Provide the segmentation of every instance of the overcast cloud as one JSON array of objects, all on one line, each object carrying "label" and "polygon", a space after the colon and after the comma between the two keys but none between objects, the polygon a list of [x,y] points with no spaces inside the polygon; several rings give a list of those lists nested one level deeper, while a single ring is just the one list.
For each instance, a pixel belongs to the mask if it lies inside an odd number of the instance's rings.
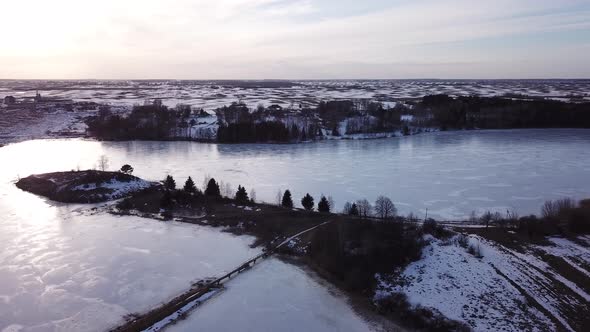
[{"label": "overcast cloud", "polygon": [[238,78],[248,79],[371,78],[590,78],[590,0],[498,0],[494,1],[448,0],[337,1],[333,0],[108,0],[96,1],[74,0],[7,0],[3,5],[0,23],[0,78],[154,78],[209,79]]}]

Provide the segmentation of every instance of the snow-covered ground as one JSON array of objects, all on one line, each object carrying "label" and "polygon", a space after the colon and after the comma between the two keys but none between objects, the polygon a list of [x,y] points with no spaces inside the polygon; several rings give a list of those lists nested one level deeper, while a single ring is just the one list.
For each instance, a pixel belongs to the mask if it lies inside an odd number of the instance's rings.
[{"label": "snow-covered ground", "polygon": [[0,108],[0,145],[8,143],[34,139],[57,137],[66,132],[69,136],[80,136],[84,135],[87,127],[83,120],[87,116],[95,114],[90,111],[75,111],[69,112],[64,110],[46,111],[14,110],[5,110]]},{"label": "snow-covered ground", "polygon": [[154,183],[141,179],[137,179],[132,181],[124,182],[113,179],[109,181],[101,183],[98,186],[94,183],[82,185],[77,186],[72,188],[72,190],[89,191],[99,189],[101,188],[110,190],[110,193],[107,194],[110,200],[120,198],[128,195],[133,192],[148,188],[154,185]]},{"label": "snow-covered ground", "polygon": [[169,327],[168,331],[175,332],[210,331],[358,331],[370,331],[378,328],[365,321],[350,308],[345,298],[332,287],[312,278],[299,267],[272,258],[263,262],[226,284],[227,289],[200,306],[185,319]]},{"label": "snow-covered ground", "polygon": [[266,82],[190,81],[4,81],[0,81],[0,99],[8,95],[33,97],[38,89],[44,96],[128,106],[143,102],[148,99],[161,98],[166,105],[172,106],[182,103],[210,110],[241,100],[253,109],[259,104],[267,105],[276,104],[286,107],[302,105],[306,106],[315,105],[323,100],[368,98],[382,102],[388,106],[393,106],[398,99],[417,98],[430,94],[498,96],[509,93],[568,100],[570,96],[579,96],[589,101],[590,80],[582,80],[428,80],[345,80],[278,82],[274,83]]},{"label": "snow-covered ground", "polygon": [[[422,259],[407,266],[398,278],[391,279],[386,276],[379,276],[380,286],[376,294],[377,299],[392,292],[404,292],[412,304],[436,309],[447,317],[465,322],[478,331],[520,331],[525,330],[552,331],[556,329],[555,321],[570,331],[579,330],[578,315],[588,315],[590,298],[581,286],[561,275],[533,251],[518,252],[471,234],[469,240],[470,244],[480,249],[482,258],[477,258],[458,244],[457,237],[450,240],[440,240],[428,236],[429,244],[424,250]],[[570,241],[552,239],[559,245],[545,249],[556,254],[577,257],[588,265],[588,247],[573,248]],[[573,251],[561,250],[567,246]]]},{"label": "snow-covered ground", "polygon": [[535,246],[546,253],[563,259],[570,265],[582,273],[590,278],[590,237],[585,236],[577,238],[580,243],[576,243],[568,239],[557,237],[552,237],[548,240],[553,244],[548,246]]},{"label": "snow-covered ground", "polygon": [[465,322],[477,331],[490,331],[494,330],[515,331],[521,331],[531,326],[538,330],[551,331],[555,329],[550,320],[537,310],[526,305],[526,298],[505,279],[499,275],[489,263],[470,254],[462,247],[453,241],[445,242],[430,238],[430,244],[423,250],[423,259],[409,265],[403,272],[402,276],[405,281],[400,285],[392,286],[385,281],[381,281],[380,290],[376,293],[377,298],[386,295],[390,292],[404,292],[412,304],[436,309],[449,318]]},{"label": "snow-covered ground", "polygon": [[205,117],[196,117],[194,118],[196,125],[189,127],[189,138],[196,139],[209,140],[211,141],[216,139],[219,125],[218,120],[216,115],[213,115]]},{"label": "snow-covered ground", "polygon": [[[296,81],[292,82],[214,81],[43,81],[0,80],[0,144],[21,141],[28,139],[54,137],[65,134],[69,136],[84,134],[86,127],[81,118],[94,114],[96,110],[83,111],[76,109],[70,113],[59,107],[50,112],[46,111],[32,113],[25,110],[6,110],[1,101],[5,96],[14,96],[19,99],[34,96],[38,90],[43,97],[71,100],[84,103],[92,102],[111,105],[114,113],[126,112],[133,105],[158,98],[167,106],[173,107],[180,103],[211,111],[240,100],[253,110],[259,105],[277,105],[294,108],[315,106],[322,101],[349,99],[369,99],[380,102],[387,108],[395,107],[401,100],[418,98],[430,94],[498,96],[509,94],[519,94],[568,101],[575,96],[574,101],[589,100],[590,80],[524,80],[520,81],[430,80]],[[195,139],[209,140],[216,135],[217,127],[215,117],[196,119],[199,123],[189,128],[180,128],[177,137],[191,137]],[[352,139],[372,138],[376,136],[350,135]],[[383,133],[376,137],[393,137],[397,133]]]}]

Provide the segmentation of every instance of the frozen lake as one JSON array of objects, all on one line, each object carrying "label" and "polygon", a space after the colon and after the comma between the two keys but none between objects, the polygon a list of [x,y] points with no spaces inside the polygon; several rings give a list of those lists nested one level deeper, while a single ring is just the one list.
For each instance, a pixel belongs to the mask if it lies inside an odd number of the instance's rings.
[{"label": "frozen lake", "polygon": [[378,330],[379,326],[372,326],[361,318],[346,303],[346,299],[331,286],[320,283],[298,267],[271,258],[257,266],[247,273],[231,281],[226,285],[227,289],[195,310],[187,319],[179,322],[169,328],[169,332],[218,331],[316,331],[322,332],[335,331],[345,331],[356,332]]},{"label": "frozen lake", "polygon": [[203,278],[221,275],[261,251],[249,247],[254,238],[246,236],[238,237],[209,228],[170,222],[162,222],[134,217],[117,217],[102,213],[94,215],[88,212],[89,206],[57,204],[17,189],[11,181],[21,172],[35,173],[58,169],[77,161],[80,156],[79,151],[50,152],[38,154],[13,155],[23,152],[18,145],[0,149],[0,296],[0,331],[103,331],[122,321],[125,314],[144,311],[184,291],[193,282]]},{"label": "frozen lake", "polygon": [[[0,293],[0,331],[5,332],[59,332],[105,331],[121,322],[126,314],[142,312],[184,291],[194,282],[200,279],[222,275],[260,252],[260,248],[249,248],[254,238],[247,236],[234,236],[216,229],[172,222],[163,222],[135,217],[118,217],[103,213],[93,213],[90,209],[93,205],[59,204],[22,191],[15,187],[12,181],[20,175],[67,169],[73,165],[90,166],[103,149],[99,142],[71,141],[31,141],[0,148]],[[306,296],[291,298],[290,307],[296,306],[301,309],[300,314],[309,319],[306,324],[328,330],[332,326],[346,326],[352,322],[360,330],[366,323],[354,314],[342,297],[335,297],[295,266],[274,261],[269,267],[247,273],[245,281],[265,279],[268,272],[275,282],[292,286],[276,296],[305,292]],[[259,321],[257,326],[270,331],[277,325],[275,321]],[[321,307],[329,305],[330,309],[317,314],[306,306],[311,303]],[[236,296],[233,292],[225,296]]]},{"label": "frozen lake", "polygon": [[[430,216],[453,219],[465,218],[474,210],[479,213],[489,210],[504,212],[508,209],[514,209],[520,214],[538,213],[543,202],[548,199],[570,197],[578,199],[590,197],[590,130],[541,129],[527,130],[441,132],[393,139],[356,141],[325,141],[316,143],[293,145],[266,145],[262,144],[232,145],[204,144],[189,142],[101,142],[77,140],[39,140],[10,145],[0,149],[2,160],[18,160],[28,155],[38,171],[60,170],[93,167],[101,153],[109,156],[113,170],[128,162],[134,167],[136,175],[151,180],[159,180],[171,173],[180,185],[190,174],[199,185],[206,174],[236,187],[240,184],[256,190],[258,199],[275,203],[278,190],[291,189],[297,203],[306,192],[317,198],[320,194],[331,195],[339,208],[347,201],[365,198],[372,202],[380,193],[391,197],[402,214],[412,212],[423,215],[427,208]],[[29,175],[34,170],[20,167],[12,169],[13,177]]]},{"label": "frozen lake", "polygon": [[[430,215],[461,219],[473,211],[516,209],[521,214],[538,212],[543,201],[566,196],[576,198],[590,197],[590,130],[561,130],[534,130],[445,132],[393,139],[365,141],[332,141],[295,145],[223,145],[188,142],[102,142],[79,140],[42,140],[11,144],[0,148],[0,313],[0,329],[54,331],[94,331],[109,328],[128,312],[142,311],[185,289],[191,281],[220,274],[259,252],[249,248],[252,238],[234,236],[211,229],[173,223],[164,223],[132,217],[116,217],[104,214],[89,215],[87,206],[56,204],[18,189],[12,184],[18,177],[36,173],[93,167],[101,154],[108,155],[113,170],[128,162],[134,167],[136,175],[151,180],[158,180],[171,173],[180,185],[190,174],[199,185],[206,174],[230,183],[256,189],[259,200],[274,201],[278,190],[291,189],[297,202],[306,191],[317,197],[322,193],[333,196],[340,208],[346,200],[366,198],[372,201],[380,194],[390,195],[402,213],[423,213],[427,207]],[[283,266],[271,265],[260,269],[277,269]],[[302,303],[315,299],[302,297]]]}]

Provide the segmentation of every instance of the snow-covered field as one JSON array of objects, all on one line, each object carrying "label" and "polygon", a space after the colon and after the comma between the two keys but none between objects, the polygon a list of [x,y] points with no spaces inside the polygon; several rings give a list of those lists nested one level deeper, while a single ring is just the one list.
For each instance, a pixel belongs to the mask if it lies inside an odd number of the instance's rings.
[{"label": "snow-covered field", "polygon": [[[523,253],[512,250],[472,234],[469,239],[470,244],[480,249],[482,258],[475,257],[458,244],[457,237],[447,240],[441,240],[428,236],[429,244],[424,250],[422,259],[409,265],[401,274],[399,278],[390,279],[386,276],[380,276],[380,288],[375,297],[381,297],[393,292],[404,292],[412,304],[435,309],[450,318],[465,322],[477,331],[520,331],[524,330],[551,331],[556,330],[556,324],[568,330],[582,331],[578,321],[579,316],[590,314],[590,296],[581,288],[586,285],[578,285],[560,274],[531,249]],[[588,269],[588,247],[578,246],[570,241],[562,239],[554,239],[557,246],[543,249],[564,256],[577,257]],[[573,250],[561,251],[565,246]],[[590,283],[590,277],[581,283]]]},{"label": "snow-covered field", "polygon": [[[17,98],[34,97],[37,91],[44,97],[70,100],[83,103],[92,102],[111,105],[114,112],[124,111],[134,105],[160,98],[165,105],[173,107],[181,103],[210,111],[240,100],[252,109],[261,104],[265,106],[276,104],[285,107],[314,106],[323,101],[343,99],[369,99],[381,102],[387,107],[393,107],[401,100],[417,98],[430,94],[500,96],[508,94],[523,95],[569,101],[590,100],[590,80],[429,80],[385,80],[275,81],[104,81],[92,80],[86,81],[0,80],[0,100],[7,96],[13,96]],[[70,113],[59,107],[49,111],[33,112],[26,110],[6,110],[0,101],[0,144],[40,138],[57,137],[64,134],[68,136],[84,134],[86,128],[82,118],[95,114],[96,110],[80,110],[76,108]],[[182,133],[178,133],[178,137],[190,137],[207,140],[215,135],[217,128],[212,117]],[[371,135],[349,135],[351,139],[376,138]],[[399,133],[383,133],[377,137],[393,137]]]},{"label": "snow-covered field", "polygon": [[360,331],[371,331],[377,328],[364,320],[347,305],[345,299],[332,287],[309,277],[307,273],[296,266],[272,258],[256,266],[251,270],[232,280],[226,285],[227,289],[206,302],[185,319],[169,327],[169,332],[215,331]]},{"label": "snow-covered field", "polygon": [[0,108],[0,144],[29,140],[29,139],[52,138],[58,137],[63,133],[67,133],[68,136],[81,136],[85,134],[87,126],[82,119],[95,113],[88,111],[77,111],[69,112],[64,110],[44,111],[36,111],[18,109],[12,110],[5,110]]},{"label": "snow-covered field", "polygon": [[106,195],[109,200],[115,199],[130,195],[130,193],[134,192],[151,187],[155,184],[141,179],[137,179],[132,181],[126,182],[122,182],[114,179],[107,182],[100,183],[98,186],[94,183],[82,185],[77,186],[72,188],[72,190],[89,191],[99,189],[106,189],[110,190],[110,193]]},{"label": "snow-covered field", "polygon": [[550,255],[562,258],[570,265],[582,273],[590,278],[590,236],[584,236],[578,238],[579,244],[563,238],[555,237],[548,238],[552,245],[547,246],[537,246],[536,248]]},{"label": "snow-covered field", "polygon": [[161,98],[166,105],[173,106],[182,103],[210,110],[240,100],[250,106],[278,104],[282,106],[314,105],[323,100],[371,98],[392,105],[400,99],[417,98],[430,94],[435,94],[497,96],[509,93],[569,100],[569,96],[579,96],[589,101],[590,80],[409,80],[347,80],[276,82],[258,81],[132,81],[18,81],[0,80],[0,98],[7,95],[22,96],[33,96],[38,89],[44,96],[71,99],[78,101],[91,101],[116,105],[130,105],[143,103],[146,99]]}]

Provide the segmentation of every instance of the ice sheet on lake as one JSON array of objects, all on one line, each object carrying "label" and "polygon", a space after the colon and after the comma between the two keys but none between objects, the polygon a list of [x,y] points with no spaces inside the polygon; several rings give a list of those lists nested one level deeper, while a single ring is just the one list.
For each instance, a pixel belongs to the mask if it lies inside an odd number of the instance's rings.
[{"label": "ice sheet on lake", "polygon": [[329,287],[311,278],[299,267],[271,258],[229,282],[225,291],[202,305],[187,318],[170,327],[169,332],[216,331],[316,331],[320,332],[333,331],[369,331],[375,328],[366,322],[353,311],[342,296]]},{"label": "ice sheet on lake", "polygon": [[[20,172],[39,173],[64,169],[64,165],[88,153],[87,149],[62,151],[63,157],[53,151],[13,155],[12,146],[0,148],[0,160],[12,160],[2,164],[0,174],[0,279],[0,329],[24,327],[23,331],[102,331],[122,321],[123,315],[144,311],[184,291],[194,280],[223,274],[261,250],[248,247],[254,239],[246,236],[238,237],[214,229],[172,222],[162,222],[134,217],[117,217],[106,214],[82,213],[82,206],[58,204],[19,190],[12,182]],[[42,162],[29,162],[29,158],[41,158]]]},{"label": "ice sheet on lake", "polygon": [[[239,183],[249,190],[255,188],[258,201],[275,202],[278,190],[290,189],[296,201],[308,192],[316,198],[322,194],[332,196],[339,210],[345,202],[366,198],[372,202],[382,193],[392,199],[402,214],[412,212],[423,216],[427,207],[429,216],[454,220],[467,218],[474,209],[479,215],[488,210],[505,214],[507,210],[514,210],[521,215],[539,213],[544,200],[568,197],[582,199],[590,196],[590,130],[562,129],[438,132],[401,138],[365,141],[342,140],[290,145],[253,144],[235,145],[205,144],[191,142],[98,142],[75,140],[64,140],[25,142],[4,147],[6,161],[32,155],[45,163],[41,169],[59,170],[94,167],[100,154],[108,155],[112,166],[117,168],[128,163],[135,167],[135,174],[151,181],[159,181],[169,174],[173,175],[178,183],[183,183],[189,175],[199,183],[207,174],[236,187]],[[13,177],[34,173],[22,165],[12,170]]]}]

